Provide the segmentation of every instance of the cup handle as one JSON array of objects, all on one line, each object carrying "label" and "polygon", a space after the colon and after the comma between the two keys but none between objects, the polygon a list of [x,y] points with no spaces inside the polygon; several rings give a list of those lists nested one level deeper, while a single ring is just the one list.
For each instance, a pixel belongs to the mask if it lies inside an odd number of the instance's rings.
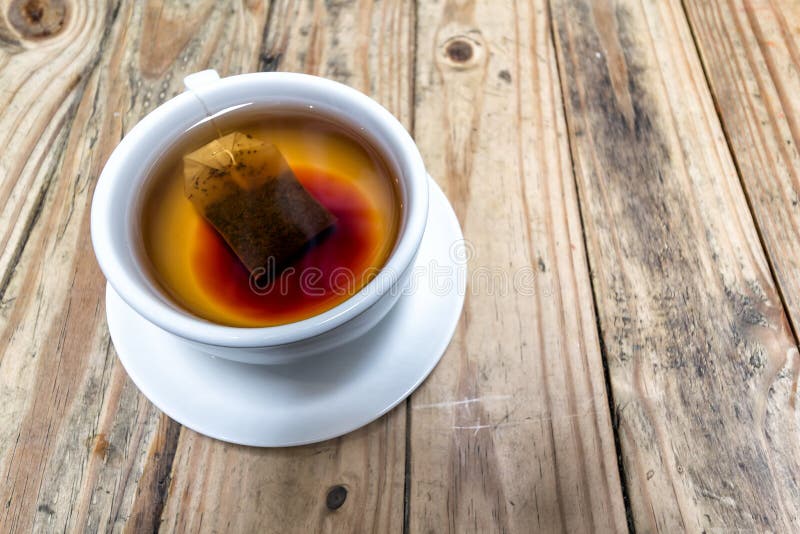
[{"label": "cup handle", "polygon": [[216,70],[208,69],[191,74],[185,77],[183,81],[187,91],[196,91],[202,88],[213,84],[220,80],[220,77]]}]

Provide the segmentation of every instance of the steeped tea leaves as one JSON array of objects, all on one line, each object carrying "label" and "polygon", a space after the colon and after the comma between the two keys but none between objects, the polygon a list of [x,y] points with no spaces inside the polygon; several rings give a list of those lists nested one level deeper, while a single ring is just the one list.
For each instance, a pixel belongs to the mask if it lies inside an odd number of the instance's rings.
[{"label": "steeped tea leaves", "polygon": [[213,141],[184,157],[184,192],[200,214],[214,227],[249,271],[260,269],[281,268],[294,258],[315,238],[335,223],[335,217],[310,194],[297,179],[280,151],[273,145],[248,134],[234,132]]}]

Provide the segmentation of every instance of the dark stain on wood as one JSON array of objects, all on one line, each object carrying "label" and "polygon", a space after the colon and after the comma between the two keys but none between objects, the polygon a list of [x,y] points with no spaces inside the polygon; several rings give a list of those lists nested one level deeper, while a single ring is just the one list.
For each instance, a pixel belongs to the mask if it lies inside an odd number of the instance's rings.
[{"label": "dark stain on wood", "polygon": [[172,469],[181,429],[182,426],[162,413],[158,426],[157,435],[151,445],[145,467],[138,485],[138,490],[132,508],[131,516],[128,520],[132,532],[156,532],[160,524],[161,516],[169,491],[172,478]]},{"label": "dark stain on wood", "polygon": [[68,13],[66,3],[62,0],[11,0],[7,14],[8,20],[12,27],[19,33],[22,38],[31,40],[47,38],[58,34],[65,25]]},{"label": "dark stain on wood", "polygon": [[48,505],[46,504],[41,504],[37,507],[37,511],[51,516],[55,514],[54,510]]},{"label": "dark stain on wood", "polygon": [[265,52],[260,55],[259,60],[259,71],[264,72],[271,72],[279,70],[279,68],[283,54],[280,52]]},{"label": "dark stain on wood", "polygon": [[511,83],[512,79],[512,77],[509,71],[505,69],[499,71],[498,76],[499,78],[507,83]]},{"label": "dark stain on wood", "polygon": [[[640,259],[657,275],[665,276],[668,265],[683,258],[674,258],[670,248],[654,251],[653,239],[657,237],[667,242],[671,241],[670,222],[675,216],[670,207],[675,205],[667,200],[681,200],[663,186],[665,173],[670,172],[670,154],[658,127],[653,124],[657,118],[654,104],[640,81],[645,67],[639,64],[635,56],[635,49],[627,34],[628,26],[622,21],[619,26],[617,35],[600,38],[601,29],[592,39],[585,35],[570,38],[563,26],[559,27],[560,40],[570,46],[569,55],[578,63],[564,62],[568,80],[584,78],[584,84],[564,83],[573,110],[583,113],[593,131],[594,150],[599,151],[606,168],[603,178],[616,182],[608,186],[624,191],[625,195],[610,208],[614,210],[608,220],[633,220],[633,228],[642,230],[631,236],[629,255]],[[608,41],[614,37],[618,39],[617,47],[622,51],[627,73],[626,98],[621,98],[617,93],[612,72],[614,65],[594,61],[595,51],[602,48],[601,41]],[[576,4],[573,9],[581,23],[593,27],[592,15],[584,4]],[[619,8],[616,13],[617,19],[623,21],[628,18],[627,10]],[[630,100],[633,116],[629,119],[624,100]]]},{"label": "dark stain on wood", "polygon": [[329,510],[338,510],[344,503],[347,497],[348,491],[343,485],[336,485],[329,489],[326,498],[326,505]]}]

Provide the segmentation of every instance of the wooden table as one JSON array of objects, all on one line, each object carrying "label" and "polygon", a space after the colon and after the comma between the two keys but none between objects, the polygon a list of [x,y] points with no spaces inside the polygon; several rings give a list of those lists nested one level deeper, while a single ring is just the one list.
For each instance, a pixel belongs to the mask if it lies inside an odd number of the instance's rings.
[{"label": "wooden table", "polygon": [[[203,2],[14,0],[4,2],[0,22],[0,507],[0,531],[35,531],[381,532],[709,532],[754,531],[797,532],[800,528],[800,418],[798,406],[800,295],[800,2],[775,0],[588,0],[472,1]],[[213,441],[182,427],[155,409],[135,388],[117,359],[106,328],[103,277],[94,259],[89,234],[89,206],[96,177],[120,137],[148,112],[182,90],[182,76],[210,66],[224,75],[259,70],[299,70],[339,80],[368,93],[395,114],[415,136],[430,172],[450,197],[473,249],[471,272],[507,276],[533,266],[533,291],[495,290],[473,277],[460,326],[439,367],[406,403],[365,428],[326,443],[290,449],[252,449]]]}]

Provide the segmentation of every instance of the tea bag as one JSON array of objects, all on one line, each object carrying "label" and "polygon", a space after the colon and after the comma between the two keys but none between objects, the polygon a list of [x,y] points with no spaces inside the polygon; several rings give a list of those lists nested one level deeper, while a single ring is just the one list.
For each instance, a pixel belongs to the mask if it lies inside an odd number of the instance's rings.
[{"label": "tea bag", "polygon": [[185,193],[199,212],[220,234],[251,273],[258,269],[282,268],[316,237],[335,223],[335,217],[312,196],[296,178],[283,156],[275,146],[244,133],[234,132],[216,139],[184,157]]}]

